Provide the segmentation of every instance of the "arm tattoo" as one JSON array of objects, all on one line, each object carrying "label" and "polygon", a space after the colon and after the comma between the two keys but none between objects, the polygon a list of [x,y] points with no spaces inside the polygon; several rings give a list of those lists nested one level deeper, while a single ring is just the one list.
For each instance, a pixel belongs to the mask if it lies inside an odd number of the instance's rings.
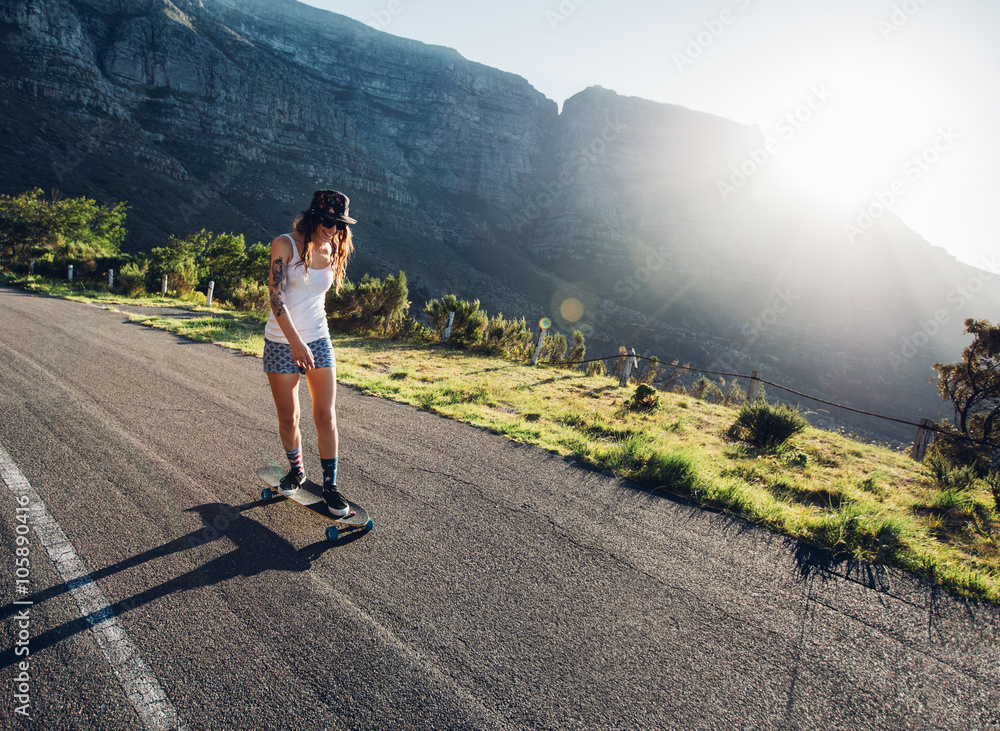
[{"label": "arm tattoo", "polygon": [[272,263],[272,276],[270,298],[271,307],[276,317],[282,316],[285,312],[286,269],[285,261],[280,257],[277,257]]}]

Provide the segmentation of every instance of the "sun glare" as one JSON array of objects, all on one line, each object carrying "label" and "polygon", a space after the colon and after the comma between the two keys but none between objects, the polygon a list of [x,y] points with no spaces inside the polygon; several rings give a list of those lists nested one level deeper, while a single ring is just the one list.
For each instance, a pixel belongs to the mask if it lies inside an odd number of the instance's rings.
[{"label": "sun glare", "polygon": [[820,87],[821,96],[781,114],[765,133],[781,142],[780,165],[794,186],[848,209],[870,199],[884,188],[913,175],[911,158],[934,145],[942,130],[949,126],[943,115],[941,100],[934,100],[929,92],[930,79],[921,78],[917,69],[907,70],[883,63],[842,63]]}]

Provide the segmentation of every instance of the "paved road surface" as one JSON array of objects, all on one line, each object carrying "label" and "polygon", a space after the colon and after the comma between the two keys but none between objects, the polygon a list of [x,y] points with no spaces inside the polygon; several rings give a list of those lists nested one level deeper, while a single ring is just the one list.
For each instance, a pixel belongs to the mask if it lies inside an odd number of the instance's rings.
[{"label": "paved road surface", "polygon": [[[341,387],[339,399],[342,444],[341,486],[375,516],[375,532],[331,545],[322,540],[325,521],[287,502],[261,504],[254,470],[271,455],[281,455],[272,406],[259,360],[128,323],[120,312],[0,289],[0,539],[4,548],[0,578],[0,726],[6,729],[833,729],[1000,729],[1000,611],[953,599],[897,572],[844,563],[726,516],[707,512],[486,432]],[[16,595],[15,540],[24,523],[17,499],[31,506],[27,594]],[[314,443],[306,429],[307,470],[319,472]],[[18,688],[27,692],[31,721],[18,714]],[[28,649],[28,681],[19,680],[22,647]]]}]

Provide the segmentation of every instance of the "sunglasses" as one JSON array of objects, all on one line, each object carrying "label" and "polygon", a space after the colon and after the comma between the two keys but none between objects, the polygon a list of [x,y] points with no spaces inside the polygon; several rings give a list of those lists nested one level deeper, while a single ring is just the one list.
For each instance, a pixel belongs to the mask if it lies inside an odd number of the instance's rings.
[{"label": "sunglasses", "polygon": [[319,223],[326,228],[331,228],[335,227],[339,231],[345,230],[347,226],[346,222],[341,221],[329,216],[324,216],[319,218]]}]

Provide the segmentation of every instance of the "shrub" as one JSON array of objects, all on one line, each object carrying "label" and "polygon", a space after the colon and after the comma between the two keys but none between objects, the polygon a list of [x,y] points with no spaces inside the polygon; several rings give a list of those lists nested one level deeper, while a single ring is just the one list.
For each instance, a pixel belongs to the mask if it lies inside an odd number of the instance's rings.
[{"label": "shrub", "polygon": [[94,200],[85,198],[60,199],[54,193],[51,200],[45,200],[43,190],[36,188],[18,196],[0,195],[0,256],[20,264],[26,264],[30,258],[46,259],[63,267],[67,263],[75,263],[81,271],[93,268],[96,259],[116,255],[125,236],[124,222],[128,207],[126,203],[99,205]]},{"label": "shrub", "polygon": [[605,363],[600,360],[596,360],[587,364],[586,369],[586,375],[590,377],[603,376],[607,376],[607,369]]},{"label": "shrub", "polygon": [[144,296],[147,292],[146,283],[147,277],[148,263],[144,261],[134,261],[123,264],[119,269],[116,276],[116,281],[119,288],[126,296],[133,297]]},{"label": "shrub", "polygon": [[[703,375],[694,385],[691,390],[691,394],[697,398],[713,403],[722,403],[726,400],[723,392],[719,385],[715,384]],[[726,386],[724,380],[720,379],[722,386]]]},{"label": "shrub", "polygon": [[383,281],[366,274],[358,284],[344,283],[338,296],[332,288],[327,294],[328,321],[334,329],[345,332],[357,331],[396,336],[404,327],[409,306],[406,274],[401,270],[397,276],[389,276]]},{"label": "shrub", "polygon": [[556,332],[552,334],[546,334],[543,340],[539,358],[539,362],[558,364],[565,362],[568,346],[567,340],[564,334]]},{"label": "shrub", "polygon": [[976,473],[974,468],[968,465],[956,466],[944,455],[939,453],[932,453],[926,460],[928,471],[936,486],[944,490],[951,489],[964,490],[972,487],[976,479]]},{"label": "shrub", "polygon": [[532,334],[528,327],[524,318],[517,320],[506,320],[502,313],[488,320],[485,331],[484,344],[487,348],[514,358],[526,357],[531,347]]},{"label": "shrub", "polygon": [[221,233],[217,235],[202,230],[199,234],[194,234],[190,239],[195,242],[193,247],[199,271],[199,286],[206,289],[210,280],[215,282],[214,293],[221,299],[232,300],[235,290],[244,284],[244,279],[252,279],[266,285],[267,281],[266,270],[263,277],[258,278],[249,273],[243,274],[246,267],[246,246],[243,234]]},{"label": "shrub", "polygon": [[193,234],[183,239],[171,236],[166,247],[153,248],[148,256],[149,266],[147,272],[147,286],[152,291],[159,291],[162,278],[167,276],[167,289],[175,291],[182,296],[193,292],[200,279],[196,258],[204,249],[207,233],[203,230],[197,234]]},{"label": "shrub", "polygon": [[775,450],[793,436],[803,431],[809,424],[798,410],[783,404],[771,404],[759,399],[753,402],[748,402],[743,405],[736,420],[730,430],[730,436],[748,441],[755,446],[766,451]]},{"label": "shrub", "polygon": [[736,379],[730,381],[726,391],[724,405],[735,408],[740,407],[746,402],[746,393]]},{"label": "shrub", "polygon": [[468,348],[481,344],[488,321],[487,314],[480,309],[480,303],[478,299],[472,302],[459,300],[455,295],[449,294],[440,299],[430,300],[425,306],[425,312],[439,338],[443,339],[444,332],[448,322],[449,314],[454,311],[455,315],[452,325],[449,342],[460,348]]},{"label": "shrub", "polygon": [[246,312],[268,313],[270,306],[270,298],[267,284],[254,280],[244,280],[231,292],[228,301],[235,309]]},{"label": "shrub", "polygon": [[650,411],[656,408],[658,404],[658,395],[657,390],[645,383],[642,383],[637,386],[633,397],[629,403],[629,409],[635,411]]},{"label": "shrub", "polygon": [[576,364],[585,359],[586,351],[585,338],[581,331],[578,330],[573,332],[573,344],[567,357],[568,364]]}]

